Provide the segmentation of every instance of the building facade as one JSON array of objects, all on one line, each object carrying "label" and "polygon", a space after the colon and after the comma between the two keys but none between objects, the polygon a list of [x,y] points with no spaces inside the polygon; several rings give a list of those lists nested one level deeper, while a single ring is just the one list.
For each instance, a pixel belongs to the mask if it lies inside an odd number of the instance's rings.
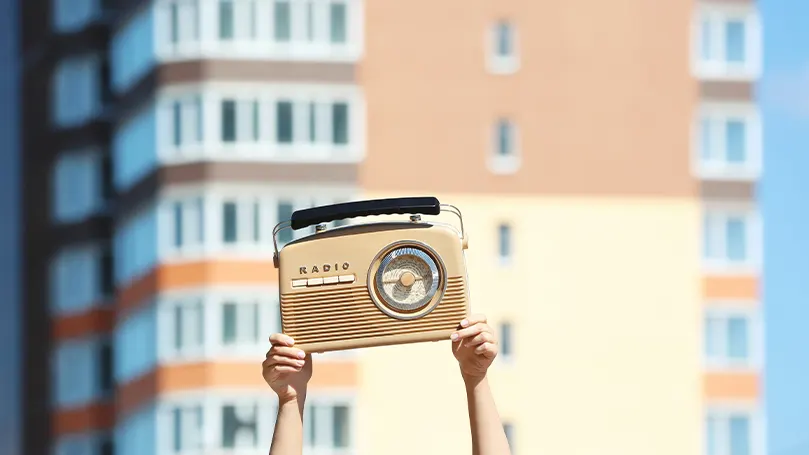
[{"label": "building facade", "polygon": [[[752,90],[760,69],[760,27],[755,3],[744,1],[657,6],[634,0],[621,9],[605,2],[475,4],[344,0],[44,0],[23,5],[23,108],[26,336],[24,454],[252,454],[268,449],[276,406],[257,369],[271,332],[278,330],[277,276],[272,264],[272,227],[298,208],[364,198],[432,193],[462,209],[471,239],[468,261],[474,310],[485,312],[498,331],[502,352],[491,378],[514,453],[559,453],[752,455],[763,453],[759,284],[761,224],[754,193],[761,166],[761,126]],[[307,405],[305,443],[310,454],[469,453],[464,391],[448,346],[438,343],[318,356]]]}]

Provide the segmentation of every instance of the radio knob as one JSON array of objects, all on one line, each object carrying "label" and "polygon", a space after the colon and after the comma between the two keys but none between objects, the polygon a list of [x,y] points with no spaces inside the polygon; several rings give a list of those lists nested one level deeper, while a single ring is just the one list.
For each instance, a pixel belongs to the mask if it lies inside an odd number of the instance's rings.
[{"label": "radio knob", "polygon": [[401,276],[399,280],[400,284],[406,287],[410,287],[411,286],[415,283],[416,279],[415,275],[412,272],[406,271]]}]

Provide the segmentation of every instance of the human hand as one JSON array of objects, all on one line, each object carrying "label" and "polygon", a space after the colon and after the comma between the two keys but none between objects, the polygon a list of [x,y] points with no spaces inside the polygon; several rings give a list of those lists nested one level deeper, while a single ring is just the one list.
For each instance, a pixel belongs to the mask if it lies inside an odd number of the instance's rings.
[{"label": "human hand", "polygon": [[460,329],[451,335],[453,353],[459,364],[462,376],[465,382],[473,385],[484,378],[489,367],[497,356],[498,348],[492,328],[488,325],[486,317],[480,314],[475,314],[460,322]]},{"label": "human hand", "polygon": [[313,371],[311,354],[306,354],[301,350],[293,347],[295,342],[291,337],[278,333],[272,335],[269,339],[272,345],[271,349],[267,352],[265,360],[262,365],[263,369],[262,373],[266,382],[278,396],[280,401],[288,401],[305,396],[306,388]]}]

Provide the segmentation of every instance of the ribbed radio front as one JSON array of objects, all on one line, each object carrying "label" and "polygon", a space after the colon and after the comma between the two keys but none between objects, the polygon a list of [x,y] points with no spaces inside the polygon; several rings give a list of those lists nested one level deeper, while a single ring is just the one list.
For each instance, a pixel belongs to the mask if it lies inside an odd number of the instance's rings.
[{"label": "ribbed radio front", "polygon": [[408,321],[392,318],[381,311],[373,302],[366,286],[353,286],[336,289],[321,289],[281,295],[281,315],[283,319],[285,333],[295,339],[296,344],[304,344],[343,341],[391,335],[402,335],[437,330],[444,330],[457,324],[466,316],[466,291],[463,277],[449,277],[443,299],[432,312],[422,318]]}]

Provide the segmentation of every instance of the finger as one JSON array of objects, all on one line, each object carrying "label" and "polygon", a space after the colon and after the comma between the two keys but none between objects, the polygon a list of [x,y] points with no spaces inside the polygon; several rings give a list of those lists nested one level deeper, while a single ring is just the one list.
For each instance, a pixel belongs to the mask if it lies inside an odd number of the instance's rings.
[{"label": "finger", "polygon": [[467,347],[476,347],[484,343],[495,343],[494,336],[490,332],[484,331],[473,337],[467,339],[463,341],[463,345]]},{"label": "finger", "polygon": [[474,314],[463,320],[459,323],[460,328],[465,328],[473,325],[479,323],[486,323],[487,319],[485,315],[481,314]]},{"label": "finger", "polygon": [[305,364],[305,360],[295,358],[286,356],[274,355],[268,358],[261,364],[266,368],[276,365],[283,365],[297,367],[303,367]]},{"label": "finger", "polygon": [[491,332],[491,328],[487,324],[483,323],[478,323],[476,324],[461,330],[455,331],[451,336],[451,340],[456,341],[466,339],[477,335],[483,332]]},{"label": "finger", "polygon": [[274,346],[266,353],[266,359],[274,355],[279,355],[291,357],[299,359],[305,359],[306,354],[303,350],[295,348],[283,346]]},{"label": "finger", "polygon": [[270,336],[269,340],[271,344],[276,345],[281,345],[290,347],[294,345],[294,339],[286,335],[279,333],[275,333]]},{"label": "finger", "polygon": [[301,371],[302,367],[295,367],[284,365],[277,365],[273,367],[275,371],[281,373],[290,374],[297,373]]},{"label": "finger", "polygon": [[483,356],[487,358],[494,358],[497,354],[497,348],[496,344],[487,342],[482,344],[475,349],[475,353]]}]

